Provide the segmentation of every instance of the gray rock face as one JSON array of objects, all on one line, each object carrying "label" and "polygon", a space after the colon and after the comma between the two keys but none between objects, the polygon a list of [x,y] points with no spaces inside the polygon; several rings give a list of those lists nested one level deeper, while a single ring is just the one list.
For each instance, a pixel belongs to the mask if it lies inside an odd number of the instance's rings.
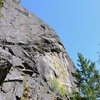
[{"label": "gray rock face", "polygon": [[70,93],[72,90],[72,88],[76,88],[74,81],[75,81],[74,77],[72,77],[71,73],[76,71],[76,70],[73,63],[66,52],[59,38],[55,33],[55,31],[50,28],[50,27],[37,17],[16,3],[11,0],[3,0],[3,6],[0,10],[0,86],[0,100],[61,100],[59,91],[53,91],[51,86],[49,83],[52,79],[59,80],[60,86],[63,86],[65,91]]},{"label": "gray rock face", "polygon": [[20,3],[20,0],[12,0],[15,1],[16,3]]}]

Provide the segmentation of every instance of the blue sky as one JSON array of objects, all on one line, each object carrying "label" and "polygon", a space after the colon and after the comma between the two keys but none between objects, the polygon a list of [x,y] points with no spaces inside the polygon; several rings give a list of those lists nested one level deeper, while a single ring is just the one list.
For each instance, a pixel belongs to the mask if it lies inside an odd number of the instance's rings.
[{"label": "blue sky", "polygon": [[[100,13],[100,0],[29,0],[21,0],[21,5],[23,6],[36,15],[40,18],[45,22],[51,26],[57,33],[61,39],[70,57],[71,57],[75,64],[77,64],[77,53],[80,52],[87,58],[92,60],[93,61],[97,61],[99,57],[98,56],[97,52],[100,51]],[[100,65],[97,64],[97,67],[100,71]]]}]

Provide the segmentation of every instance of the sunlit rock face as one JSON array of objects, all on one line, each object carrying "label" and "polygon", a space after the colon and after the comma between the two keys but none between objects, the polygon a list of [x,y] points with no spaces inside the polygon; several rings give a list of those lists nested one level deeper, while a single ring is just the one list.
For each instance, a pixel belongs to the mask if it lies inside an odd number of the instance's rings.
[{"label": "sunlit rock face", "polygon": [[[61,93],[56,89],[57,87],[55,87],[55,92],[53,89],[52,85],[57,79],[56,86],[61,87],[59,86],[63,86],[64,92],[69,93],[71,93],[72,89],[76,89],[76,87],[74,83],[75,80],[71,73],[76,71],[76,69],[72,61],[66,52],[63,45],[53,29],[50,28],[50,27],[37,17],[22,7],[17,3],[15,3],[20,1],[18,0],[3,0],[3,6],[0,10],[0,100],[64,100],[62,99],[62,95],[66,96],[67,94],[65,95]],[[15,1],[17,2],[12,2]]]}]

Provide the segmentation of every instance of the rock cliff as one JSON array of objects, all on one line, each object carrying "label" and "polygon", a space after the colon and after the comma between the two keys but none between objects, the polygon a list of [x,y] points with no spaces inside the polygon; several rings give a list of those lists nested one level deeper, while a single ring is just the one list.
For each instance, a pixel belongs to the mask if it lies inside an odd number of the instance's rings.
[{"label": "rock cliff", "polygon": [[76,69],[72,61],[66,52],[63,45],[60,40],[58,36],[56,35],[54,30],[50,28],[50,27],[37,17],[36,16],[25,9],[18,4],[19,0],[3,0],[2,3],[2,8],[0,8],[0,100],[60,100],[67,99],[72,90],[76,88],[74,82],[75,81],[74,77],[72,77],[71,73],[76,71]]}]

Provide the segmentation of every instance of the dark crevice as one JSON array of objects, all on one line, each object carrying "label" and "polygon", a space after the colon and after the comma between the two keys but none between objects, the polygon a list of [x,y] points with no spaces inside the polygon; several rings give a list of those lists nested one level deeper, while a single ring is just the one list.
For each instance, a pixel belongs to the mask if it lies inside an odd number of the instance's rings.
[{"label": "dark crevice", "polygon": [[26,74],[30,75],[31,77],[33,75],[33,71],[27,70],[22,71]]},{"label": "dark crevice", "polygon": [[51,49],[51,52],[55,52],[60,53],[62,51],[58,49]]},{"label": "dark crevice", "polygon": [[39,25],[45,30],[46,29],[44,25]]},{"label": "dark crevice", "polygon": [[34,69],[25,62],[23,64],[26,70],[27,69],[32,70]]},{"label": "dark crevice", "polygon": [[31,77],[33,74],[33,72],[37,74],[39,74],[36,67],[34,64],[35,67],[32,68],[32,66],[29,66],[25,61],[23,64],[25,68],[25,70],[23,71],[25,74],[29,74]]},{"label": "dark crevice", "polygon": [[9,52],[13,55],[14,55],[13,51],[9,48]]},{"label": "dark crevice", "polygon": [[5,50],[5,46],[3,46],[4,51]]},{"label": "dark crevice", "polygon": [[47,80],[44,76],[43,78],[44,82],[47,82]]},{"label": "dark crevice", "polygon": [[50,41],[46,39],[43,39],[44,43],[49,44],[50,44]]},{"label": "dark crevice", "polygon": [[55,77],[58,78],[58,77],[54,70],[53,70]]},{"label": "dark crevice", "polygon": [[6,62],[4,63],[6,64],[1,64],[0,67],[0,84],[1,86],[4,81],[6,77],[9,72],[10,68],[11,70],[12,64],[8,61]]},{"label": "dark crevice", "polygon": [[15,68],[25,69],[23,68],[25,67],[18,65],[20,66],[15,66]]},{"label": "dark crevice", "polygon": [[59,41],[58,40],[58,44],[59,44],[64,47],[62,43]]},{"label": "dark crevice", "polygon": [[21,100],[21,97],[16,96],[16,100]]},{"label": "dark crevice", "polygon": [[20,42],[18,43],[17,44],[17,45],[22,46],[28,46],[28,45]]},{"label": "dark crevice", "polygon": [[15,45],[17,43],[12,42],[4,41],[1,43],[4,45]]},{"label": "dark crevice", "polygon": [[58,97],[57,96],[57,100],[64,100],[62,98]]},{"label": "dark crevice", "polygon": [[24,46],[24,50],[28,52],[32,52],[32,48],[29,46],[25,47]]},{"label": "dark crevice", "polygon": [[1,91],[4,93],[7,93],[9,91],[4,91],[1,87]]},{"label": "dark crevice", "polygon": [[15,80],[7,80],[3,81],[6,83],[7,82],[17,82],[15,81],[19,82],[23,82],[23,80],[13,79]]}]

